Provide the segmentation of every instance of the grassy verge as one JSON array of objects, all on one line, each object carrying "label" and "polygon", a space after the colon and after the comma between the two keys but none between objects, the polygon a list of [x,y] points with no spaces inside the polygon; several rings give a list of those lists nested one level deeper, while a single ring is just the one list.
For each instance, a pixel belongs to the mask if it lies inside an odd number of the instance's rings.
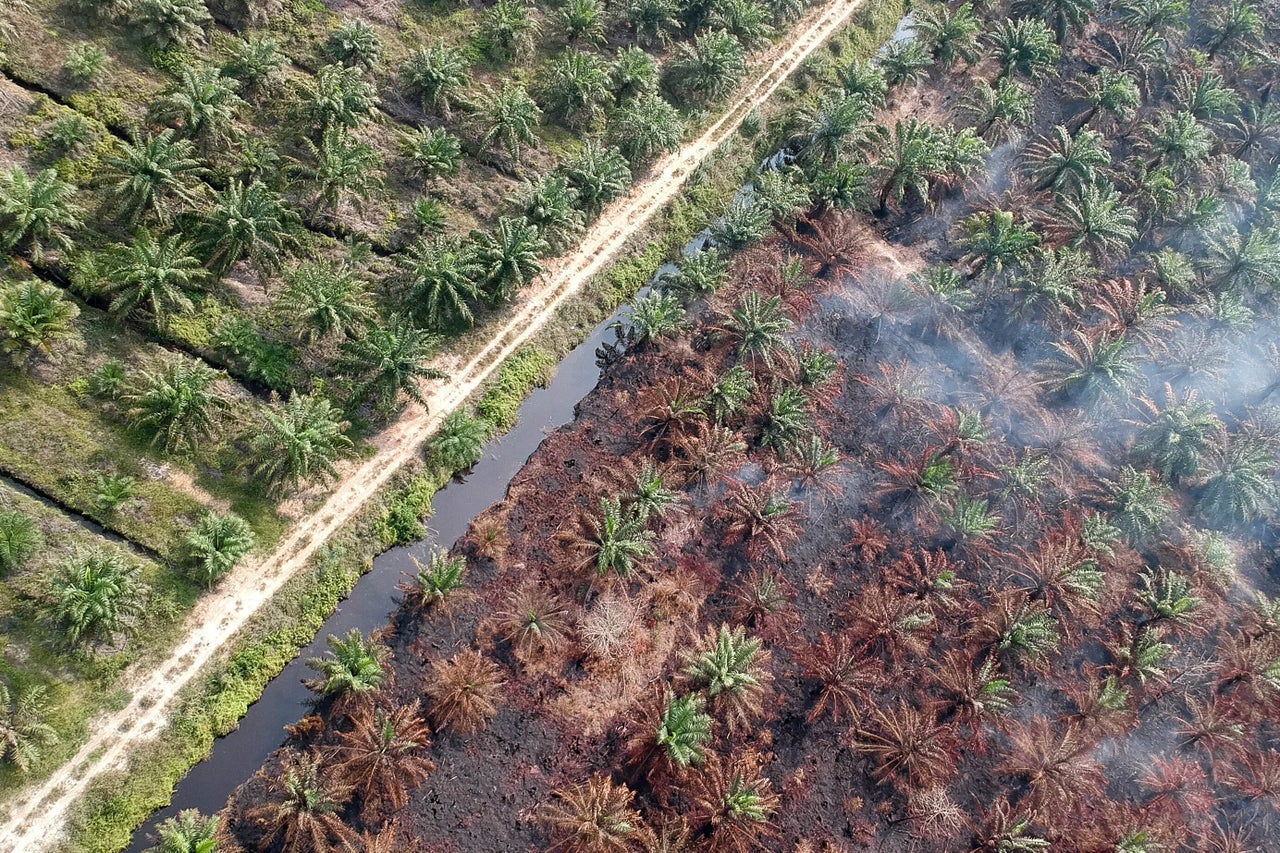
[{"label": "grassy verge", "polygon": [[[402,538],[404,519],[427,510],[433,492],[447,481],[450,472],[420,466],[401,472],[387,489],[331,540],[307,571],[294,578],[251,622],[203,682],[186,689],[165,732],[136,752],[127,771],[97,780],[77,809],[60,850],[69,853],[108,853],[124,847],[133,831],[152,811],[166,804],[179,777],[210,752],[215,737],[232,730],[266,684],[310,641],[328,616],[390,540]],[[849,27],[799,79],[785,87],[765,113],[763,131],[752,138],[735,137],[702,168],[686,192],[665,211],[660,222],[635,234],[635,249],[597,277],[579,297],[567,303],[533,342],[511,357],[477,397],[480,414],[509,430],[521,398],[549,377],[549,368],[624,300],[634,294],[680,248],[714,219],[744,179],[787,133],[787,117],[798,101],[825,85],[823,69],[831,56],[867,56],[892,30],[904,8],[903,0],[870,0]]]}]

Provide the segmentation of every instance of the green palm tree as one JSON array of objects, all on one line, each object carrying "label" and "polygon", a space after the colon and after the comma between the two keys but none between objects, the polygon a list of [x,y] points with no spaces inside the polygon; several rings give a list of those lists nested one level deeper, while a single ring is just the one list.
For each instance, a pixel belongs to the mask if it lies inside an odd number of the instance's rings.
[{"label": "green palm tree", "polygon": [[359,20],[343,19],[335,30],[331,31],[324,44],[325,52],[335,60],[347,66],[355,66],[371,72],[380,62],[382,55],[382,45],[376,30],[364,21]]},{"label": "green palm tree", "polygon": [[297,242],[293,232],[299,223],[297,215],[286,206],[281,196],[259,181],[244,184],[233,180],[227,188],[216,193],[211,209],[205,214],[199,228],[199,241],[207,257],[206,265],[218,277],[224,276],[236,262],[247,258],[264,278],[278,270],[285,255]]},{"label": "green palm tree", "polygon": [[589,220],[599,215],[605,205],[624,194],[631,183],[631,170],[624,155],[617,147],[604,147],[593,141],[587,141],[576,156],[562,167],[569,186],[577,195],[577,204]]},{"label": "green palm tree", "polygon": [[335,128],[325,131],[318,145],[309,139],[302,139],[302,157],[290,159],[285,171],[310,189],[311,200],[308,214],[315,219],[321,212],[337,213],[344,204],[349,204],[358,211],[363,212],[363,204],[382,184],[381,155],[372,145],[355,139],[346,129]]},{"label": "green palm tree", "polygon": [[360,69],[335,64],[323,66],[313,77],[307,78],[299,87],[297,102],[298,116],[303,131],[312,138],[317,139],[326,131],[335,128],[356,129],[377,114],[379,100],[375,85],[365,78]]},{"label": "green palm tree", "polygon": [[686,301],[702,297],[713,295],[728,278],[728,264],[719,251],[713,247],[704,249],[683,257],[678,263],[674,272],[664,272],[659,279],[659,285],[662,290],[673,294]]},{"label": "green palm tree", "polygon": [[682,6],[675,0],[627,0],[617,11],[617,18],[626,26],[630,28],[638,44],[645,46],[651,46],[663,41],[680,26],[679,16]]},{"label": "green palm tree", "polygon": [[454,410],[443,420],[439,429],[427,445],[428,457],[443,470],[451,473],[471,468],[482,456],[484,445],[493,430],[487,421],[470,415],[462,410]]},{"label": "green palm tree", "polygon": [[416,606],[426,609],[438,608],[443,609],[448,605],[451,598],[463,588],[467,565],[466,557],[460,556],[450,556],[445,550],[435,550],[430,553],[428,560],[425,564],[411,557],[417,571],[411,582],[402,587]]},{"label": "green palm tree", "polygon": [[1201,121],[1206,122],[1238,114],[1241,106],[1240,96],[1226,85],[1221,75],[1209,70],[1193,73],[1181,69],[1175,78],[1172,95],[1174,102],[1182,109]]},{"label": "green palm tree", "polygon": [[1241,291],[1252,289],[1264,292],[1280,287],[1280,228],[1255,227],[1243,233],[1233,227],[1212,230],[1205,235],[1205,254],[1204,265],[1209,278],[1220,288]]},{"label": "green palm tree", "polygon": [[238,81],[223,75],[221,69],[208,65],[195,68],[183,68],[178,84],[152,107],[152,116],[155,121],[173,125],[179,135],[194,140],[208,152],[236,133],[235,118],[244,103],[237,95]]},{"label": "green palm tree", "polygon": [[258,103],[269,93],[275,91],[282,79],[282,70],[286,59],[277,40],[271,37],[250,36],[237,43],[230,58],[223,66],[223,73],[239,82],[240,86],[236,92],[249,102]]},{"label": "green palm tree", "polygon": [[1119,479],[1115,481],[1103,480],[1110,498],[1112,508],[1109,520],[1120,532],[1122,537],[1131,545],[1138,546],[1161,529],[1170,516],[1169,488],[1146,472],[1139,472],[1126,465],[1121,470]]},{"label": "green palm tree", "polygon": [[1235,56],[1257,46],[1265,30],[1262,16],[1249,0],[1230,0],[1224,5],[1206,7],[1204,24],[1209,37],[1204,47],[1208,57],[1212,60],[1220,51]]},{"label": "green palm tree", "polygon": [[893,88],[914,86],[923,80],[934,63],[928,47],[920,39],[910,38],[905,40],[890,42],[878,62],[888,86]]},{"label": "green palm tree", "polygon": [[1152,404],[1148,404],[1153,411],[1153,418],[1139,431],[1134,448],[1135,456],[1152,467],[1167,481],[1177,483],[1180,479],[1196,476],[1202,454],[1211,446],[1213,437],[1222,429],[1222,425],[1214,413],[1212,404],[1198,399],[1194,390],[1188,390],[1180,400],[1167,387],[1164,406],[1158,409]]},{"label": "green palm tree", "polygon": [[470,326],[475,320],[470,304],[479,298],[478,282],[481,272],[474,246],[454,238],[441,237],[431,241],[419,240],[412,244],[404,255],[403,267],[409,276],[409,297],[412,311],[430,327],[437,328],[459,321]]},{"label": "green palm tree", "polygon": [[766,668],[770,655],[762,649],[762,641],[758,638],[746,636],[744,627],[722,624],[717,628],[708,628],[698,649],[685,657],[684,672],[691,686],[730,712],[732,721],[744,721],[758,710],[759,702],[769,678]]},{"label": "green palm tree", "polygon": [[665,702],[658,727],[654,734],[654,743],[661,748],[672,765],[679,768],[702,765],[706,759],[705,746],[710,740],[713,723],[711,716],[705,712],[705,698],[699,693],[691,693],[678,697],[668,689],[665,695]]},{"label": "green palm tree", "polygon": [[1119,253],[1127,250],[1138,236],[1136,210],[1122,203],[1119,191],[1108,181],[1102,178],[1099,182],[1083,186],[1076,197],[1066,196],[1058,198],[1052,217],[1056,228],[1067,237],[1070,247],[1084,248],[1099,256]]},{"label": "green palm tree", "polygon": [[876,165],[883,178],[879,198],[881,212],[887,212],[890,198],[902,203],[909,191],[922,201],[928,200],[931,182],[943,174],[947,167],[948,139],[937,127],[910,117],[905,121],[897,121],[891,134],[887,134]]},{"label": "green palm tree", "polygon": [[785,335],[794,330],[794,324],[784,313],[781,297],[775,296],[766,299],[759,291],[752,289],[741,296],[739,302],[725,322],[725,329],[737,342],[736,350],[739,358],[762,362],[767,367],[772,368],[777,353],[788,348]]},{"label": "green palm tree", "polygon": [[974,12],[973,3],[967,2],[950,11],[944,7],[923,10],[917,15],[914,24],[914,34],[927,45],[935,62],[945,69],[951,69],[961,61],[971,65],[979,59],[982,53],[978,37],[983,25]]},{"label": "green palm tree", "polygon": [[703,103],[723,99],[731,93],[746,70],[744,47],[734,36],[721,29],[703,31],[695,36],[692,42],[680,43],[666,65],[669,85],[688,101]]},{"label": "green palm tree", "polygon": [[370,301],[364,285],[350,268],[322,260],[303,263],[287,271],[284,276],[284,286],[275,300],[273,308],[296,329],[299,338],[312,342],[337,336],[351,337],[376,319],[376,313]]},{"label": "green palm tree", "polygon": [[1097,180],[1099,169],[1112,163],[1103,134],[1083,127],[1073,135],[1062,124],[1053,128],[1049,135],[1028,146],[1022,169],[1034,181],[1033,190],[1037,192],[1052,188],[1055,193],[1063,193],[1069,190],[1079,191]]},{"label": "green palm tree", "polygon": [[343,452],[354,445],[344,433],[348,425],[337,409],[327,397],[317,393],[301,395],[294,392],[283,405],[276,403],[262,410],[264,422],[250,440],[251,446],[258,459],[253,472],[273,489],[280,491],[295,489],[302,483],[317,477],[326,480],[337,475],[335,463]]},{"label": "green palm tree", "polygon": [[653,57],[638,47],[630,46],[620,49],[616,54],[609,70],[611,91],[617,103],[622,103],[642,95],[654,95],[658,88],[658,67]]},{"label": "green palm tree", "polygon": [[548,253],[549,248],[539,235],[536,227],[523,218],[516,219],[501,217],[492,233],[473,235],[475,246],[475,259],[478,266],[480,286],[485,299],[495,306],[513,298],[516,292],[527,285],[542,272],[542,266],[538,259]]},{"label": "green palm tree", "polygon": [[439,343],[436,337],[414,326],[406,316],[396,314],[387,323],[369,328],[364,336],[344,341],[340,349],[340,356],[335,365],[336,369],[354,380],[352,402],[357,405],[371,400],[379,411],[387,412],[394,406],[400,393],[419,403],[426,403],[419,384],[424,380],[448,378],[442,372],[426,364]]},{"label": "green palm tree", "polygon": [[976,133],[988,142],[999,143],[1013,140],[1031,121],[1034,110],[1034,97],[1029,89],[1017,82],[1006,78],[997,79],[994,86],[983,80],[977,80],[959,106],[960,112],[973,121]]},{"label": "green palm tree", "polygon": [[856,59],[835,68],[836,76],[845,94],[862,98],[874,108],[881,108],[885,106],[888,87],[888,82],[882,69],[871,59]]},{"label": "green palm tree", "polygon": [[546,243],[550,252],[558,253],[569,247],[583,230],[585,223],[583,213],[579,210],[576,190],[571,187],[567,178],[559,175],[544,175],[533,183],[525,182],[522,196],[516,200],[516,212],[536,228],[539,237]]},{"label": "green palm tree", "polygon": [[973,214],[961,223],[962,235],[958,242],[968,253],[973,260],[972,274],[980,272],[997,275],[1026,265],[1040,241],[1039,236],[1027,225],[1015,223],[1013,213],[1009,211],[995,210]]},{"label": "green palm tree", "polygon": [[154,853],[217,853],[217,840],[220,822],[218,816],[206,816],[194,809],[185,809],[160,824],[157,828],[159,843]]},{"label": "green palm tree", "polygon": [[1077,130],[1089,125],[1097,116],[1105,116],[1111,129],[1130,121],[1142,103],[1142,96],[1135,78],[1130,71],[1112,69],[1102,66],[1094,74],[1084,74],[1072,81],[1069,90],[1071,95],[1085,102],[1086,108],[1072,122]]},{"label": "green palm tree", "polygon": [[[1231,153],[1235,156],[1243,159],[1251,157],[1280,141],[1280,104],[1270,101],[1262,105],[1252,102],[1246,102],[1239,114],[1231,118],[1226,133],[1234,144]],[[1269,186],[1273,197],[1277,183],[1274,176]]]},{"label": "green palm tree", "polygon": [[815,163],[830,164],[849,154],[865,141],[873,107],[862,95],[842,94],[826,98],[815,104],[801,110],[798,120],[804,129],[804,148],[801,155],[804,160]]},{"label": "green palm tree", "polygon": [[428,179],[440,176],[456,174],[462,159],[461,139],[442,128],[421,128],[405,134],[401,139],[401,151],[408,159],[413,169],[424,178]]},{"label": "green palm tree", "polygon": [[83,210],[72,201],[76,191],[75,185],[61,181],[55,169],[45,169],[32,178],[19,165],[0,172],[0,250],[27,251],[37,263],[43,259],[45,249],[50,247],[66,251],[72,244],[65,231],[81,228]]},{"label": "green palm tree", "polygon": [[1126,398],[1142,374],[1141,369],[1134,359],[1131,345],[1121,335],[1093,334],[1077,329],[1069,342],[1054,342],[1059,357],[1052,371],[1054,389],[1084,406],[1120,402]]},{"label": "green palm tree", "polygon": [[548,115],[573,127],[583,128],[590,125],[601,116],[612,101],[607,69],[602,61],[594,55],[570,48],[562,52],[550,65],[543,83],[541,99]]},{"label": "green palm tree", "polygon": [[424,112],[437,113],[447,119],[451,117],[453,107],[463,102],[469,80],[467,63],[460,51],[448,46],[441,40],[437,40],[433,46],[416,49],[406,61],[401,72],[409,91],[420,99]]},{"label": "green palm tree", "polygon": [[745,411],[745,405],[756,385],[755,381],[750,372],[742,365],[732,365],[710,388],[704,401],[704,405],[707,411],[718,424],[723,424],[731,418],[741,414]]},{"label": "green palm tree", "polygon": [[137,383],[124,397],[129,407],[127,414],[132,427],[152,434],[152,443],[160,443],[169,452],[191,449],[213,431],[218,414],[230,406],[226,400],[212,391],[211,387],[221,375],[203,363],[180,356],[173,356],[157,370],[143,371]]},{"label": "green palm tree", "polygon": [[1034,80],[1047,72],[1058,63],[1062,51],[1055,42],[1054,34],[1043,21],[1031,18],[1022,18],[1015,20],[1007,20],[997,23],[989,36],[993,55],[1002,68],[1002,76],[1020,75]]},{"label": "green palm tree", "polygon": [[341,638],[331,635],[326,640],[330,650],[329,656],[322,658],[312,658],[305,661],[308,667],[318,673],[320,677],[307,682],[308,688],[326,697],[331,697],[368,692],[377,689],[384,680],[383,664],[387,656],[386,648],[371,640],[367,640],[358,629],[353,628]]},{"label": "green palm tree", "polygon": [[552,16],[554,28],[561,34],[567,43],[579,42],[597,46],[603,42],[606,17],[605,11],[599,0],[567,0]]},{"label": "green palm tree", "polygon": [[812,421],[808,413],[808,399],[802,390],[796,386],[788,385],[772,397],[761,428],[759,440],[760,446],[772,448],[779,457],[785,459],[804,434],[811,430],[813,426]]},{"label": "green palm tree", "polygon": [[0,287],[0,350],[8,354],[17,362],[23,362],[33,351],[47,358],[53,357],[57,345],[75,337],[75,319],[80,315],[79,307],[65,295],[61,289],[52,284],[33,279]]},{"label": "green palm tree", "polygon": [[204,42],[205,38],[204,27],[213,21],[204,3],[199,0],[134,0],[129,5],[129,22],[136,34],[147,44],[161,51],[177,48],[188,48]]},{"label": "green palm tree", "polygon": [[657,343],[661,338],[674,336],[687,327],[685,310],[677,298],[670,294],[649,293],[635,298],[631,304],[628,319],[638,345],[642,347]]},{"label": "green palm tree", "polygon": [[43,685],[35,684],[22,688],[13,687],[0,681],[0,760],[16,766],[24,775],[41,760],[44,747],[55,745],[60,741],[56,730],[45,721],[48,710],[47,688]]},{"label": "green palm tree", "polygon": [[499,0],[481,17],[480,32],[489,52],[494,58],[507,61],[527,55],[533,50],[538,38],[540,28],[530,9],[523,0]]},{"label": "green palm tree", "polygon": [[1097,9],[1097,0],[1014,0],[1011,11],[1017,16],[1039,18],[1050,26],[1058,43],[1064,43],[1069,32],[1081,34]]},{"label": "green palm tree", "polygon": [[678,110],[658,95],[650,93],[638,96],[619,105],[609,115],[607,138],[610,144],[617,147],[633,166],[646,162],[678,145],[684,133],[684,123]]},{"label": "green palm tree", "polygon": [[771,217],[770,212],[758,194],[750,199],[738,197],[732,200],[722,216],[711,225],[711,239],[715,245],[731,252],[741,249],[760,240],[769,229]]},{"label": "green palm tree", "polygon": [[81,646],[97,642],[112,642],[118,635],[130,633],[133,629],[134,618],[142,615],[149,590],[138,578],[137,567],[127,561],[119,551],[99,548],[93,550],[79,551],[63,560],[48,582],[51,599],[50,615],[69,646]]},{"label": "green palm tree", "polygon": [[1221,441],[1208,456],[1207,478],[1198,491],[1197,510],[1213,523],[1221,527],[1240,526],[1274,514],[1280,491],[1275,478],[1276,464],[1274,454],[1263,441],[1255,438],[1235,436]]},{"label": "green palm tree", "polygon": [[184,541],[186,556],[186,571],[192,579],[202,583],[209,589],[223,576],[234,568],[254,546],[256,537],[248,523],[237,515],[230,513],[224,515],[208,512],[198,520],[194,528]]},{"label": "green palm tree", "polygon": [[33,518],[17,510],[7,509],[0,511],[0,575],[6,575],[18,569],[34,556],[44,544],[44,537],[39,527]]},{"label": "green palm tree", "polygon": [[104,291],[111,296],[108,310],[119,319],[137,313],[145,314],[161,328],[165,327],[172,313],[187,313],[193,310],[193,304],[187,292],[200,286],[206,275],[201,263],[193,253],[191,245],[178,234],[164,235],[158,241],[148,229],[140,229],[129,244],[116,246],[108,254],[102,269]]},{"label": "green palm tree", "polygon": [[723,30],[735,38],[748,49],[754,50],[762,48],[768,45],[775,32],[770,22],[772,13],[767,5],[759,0],[718,0],[711,4],[702,27]]},{"label": "green palm tree", "polygon": [[181,208],[195,205],[202,194],[201,180],[206,174],[192,141],[176,137],[174,130],[167,129],[157,134],[151,134],[138,141],[121,143],[119,152],[103,159],[107,170],[112,207],[120,221],[131,225],[154,213],[162,224],[170,223],[174,214]]},{"label": "green palm tree", "polygon": [[1159,166],[1168,166],[1178,177],[1186,177],[1208,158],[1212,150],[1214,139],[1212,133],[1189,112],[1164,110],[1159,113],[1156,120],[1145,125],[1143,132],[1145,147],[1149,156],[1148,169],[1153,169]]},{"label": "green palm tree", "polygon": [[601,497],[599,505],[599,516],[586,519],[586,535],[577,542],[577,547],[588,555],[587,561],[601,577],[612,572],[625,577],[633,573],[639,565],[653,554],[654,532],[645,528],[645,519],[631,507],[624,508],[619,499]]},{"label": "green palm tree", "polygon": [[490,151],[500,146],[513,161],[519,162],[521,146],[536,146],[537,140],[534,130],[540,119],[541,111],[522,85],[507,82],[497,91],[485,86],[474,120],[480,130],[480,148]]}]

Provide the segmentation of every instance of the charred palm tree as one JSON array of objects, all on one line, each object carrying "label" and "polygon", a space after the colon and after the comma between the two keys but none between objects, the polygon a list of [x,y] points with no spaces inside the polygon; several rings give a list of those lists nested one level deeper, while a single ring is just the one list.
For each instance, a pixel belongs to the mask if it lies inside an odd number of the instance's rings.
[{"label": "charred palm tree", "polygon": [[419,703],[416,699],[410,704],[397,706],[388,711],[375,702],[361,702],[346,716],[352,728],[338,734],[337,744],[327,752],[326,761],[329,778],[359,794],[362,820],[369,825],[407,805],[410,790],[421,784],[435,767],[426,754],[431,744],[429,729],[419,713]]}]

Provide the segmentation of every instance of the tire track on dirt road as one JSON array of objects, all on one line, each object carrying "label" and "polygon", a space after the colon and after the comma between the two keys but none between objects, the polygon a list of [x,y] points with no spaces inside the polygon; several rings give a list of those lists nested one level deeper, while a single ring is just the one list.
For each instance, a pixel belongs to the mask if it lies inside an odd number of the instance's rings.
[{"label": "tire track on dirt road", "polygon": [[[132,675],[131,700],[123,709],[95,720],[90,737],[73,758],[38,785],[10,803],[0,834],[0,851],[31,853],[47,850],[63,828],[69,810],[101,774],[124,767],[134,747],[162,731],[174,697],[283,585],[306,565],[319,548],[409,461],[446,416],[472,395],[506,358],[534,337],[561,304],[579,292],[626,244],[630,236],[678,195],[687,179],[736,129],[747,113],[763,104],[810,55],[846,24],[862,0],[838,0],[812,12],[758,61],[766,66],[701,136],[657,162],[626,196],[609,205],[569,256],[549,261],[544,272],[521,296],[522,304],[481,350],[446,383],[432,382],[424,390],[427,406],[412,405],[374,440],[376,454],[346,474],[317,511],[296,523],[271,556],[242,565],[198,603],[188,618],[184,638],[165,662]],[[448,369],[446,361],[432,366]]]}]

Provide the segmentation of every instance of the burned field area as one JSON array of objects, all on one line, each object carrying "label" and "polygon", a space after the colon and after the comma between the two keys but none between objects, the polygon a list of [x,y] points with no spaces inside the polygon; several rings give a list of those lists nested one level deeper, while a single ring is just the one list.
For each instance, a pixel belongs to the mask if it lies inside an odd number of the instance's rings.
[{"label": "burned field area", "polygon": [[[1274,66],[1241,59],[1265,54],[1266,21],[1228,34],[1223,11],[1151,13],[1160,3],[1133,3],[1078,18],[992,17],[986,42],[968,3],[921,12],[914,41],[848,73],[847,92],[865,92],[863,128],[827,150],[813,126],[795,170],[847,160],[864,188],[858,204],[815,189],[803,216],[769,209],[766,191],[739,201],[713,231],[712,242],[636,302],[621,346],[600,352],[604,376],[571,425],[552,434],[462,542],[422,563],[389,627],[317,664],[327,699],[229,806],[224,833],[246,849],[603,850],[1256,851],[1280,835],[1280,609],[1276,521],[1280,406],[1275,320],[1280,271],[1274,177],[1280,121],[1271,102]],[[745,210],[764,210],[774,221],[764,239],[743,238]],[[972,20],[972,56],[957,48],[959,21]]]}]

